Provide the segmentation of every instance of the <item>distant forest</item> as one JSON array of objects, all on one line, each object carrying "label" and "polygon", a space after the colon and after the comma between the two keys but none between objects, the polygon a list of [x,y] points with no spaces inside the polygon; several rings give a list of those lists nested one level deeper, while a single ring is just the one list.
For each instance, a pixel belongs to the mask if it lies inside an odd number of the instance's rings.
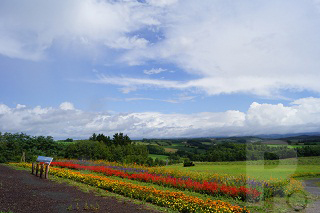
[{"label": "distant forest", "polygon": [[[211,139],[207,138],[183,139],[145,139],[138,141],[132,141],[129,136],[119,133],[115,133],[112,137],[94,133],[86,140],[74,140],[70,138],[62,141],[54,141],[51,136],[32,136],[22,133],[0,133],[0,162],[16,161],[20,161],[23,153],[25,153],[25,160],[30,162],[35,160],[38,155],[50,156],[56,158],[88,159],[95,160],[100,159],[125,163],[134,163],[152,166],[179,163],[187,159],[194,161],[209,161],[213,162],[220,161],[270,160],[298,157],[311,156],[320,156],[320,136],[305,136],[286,138],[279,140],[271,140],[274,142],[283,141],[288,145],[267,145],[265,140],[253,137],[238,137]],[[162,155],[166,155],[168,159],[164,160],[151,158],[148,154]]]}]

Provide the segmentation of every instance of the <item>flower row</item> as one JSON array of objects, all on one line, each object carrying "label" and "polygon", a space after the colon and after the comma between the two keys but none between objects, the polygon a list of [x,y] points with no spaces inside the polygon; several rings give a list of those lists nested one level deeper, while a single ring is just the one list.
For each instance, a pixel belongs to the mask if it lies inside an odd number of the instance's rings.
[{"label": "flower row", "polygon": [[[302,182],[291,179],[300,176],[295,174],[287,179],[279,179],[271,178],[267,180],[259,180],[255,178],[244,175],[217,174],[208,173],[204,172],[190,171],[185,171],[164,167],[145,167],[140,165],[128,164],[121,164],[117,163],[117,167],[120,167],[128,169],[133,168],[138,168],[141,170],[147,170],[149,174],[154,174],[163,176],[180,178],[185,180],[190,179],[195,180],[201,182],[207,181],[208,182],[215,182],[219,184],[223,184],[229,186],[238,186],[236,187],[245,186],[248,188],[254,188],[264,193],[260,198],[262,199],[268,198],[276,196],[283,196],[291,194],[294,190],[303,190]],[[97,161],[91,161],[92,165],[99,163],[99,165],[105,165],[107,166],[116,164],[115,162],[111,162],[101,160]],[[299,162],[302,161],[308,161],[319,162],[320,158],[319,157],[309,158],[298,158]],[[320,173],[310,173],[306,174],[304,173],[299,175],[314,176],[319,176]],[[229,166],[230,162],[215,162],[219,164],[224,163]],[[250,163],[255,164],[255,161],[248,161],[244,163]],[[292,161],[295,159],[284,159],[280,161],[288,160]],[[233,163],[242,163],[244,162],[231,162]],[[210,165],[212,164],[208,163]]]},{"label": "flower row", "polygon": [[[142,186],[117,180],[113,180],[106,177],[89,174],[82,174],[78,172],[66,169],[56,168],[50,168],[50,174],[56,176],[70,179],[107,190],[108,191],[123,195],[127,197],[133,198],[146,201],[157,205],[167,207],[180,212],[210,212],[233,213],[250,213],[246,208],[242,208],[238,206],[234,206],[229,203],[220,201],[220,200],[215,201],[210,199],[205,200],[192,196],[188,196],[181,192],[173,192],[166,190],[159,190],[152,187]],[[32,164],[22,163],[13,163],[13,165],[17,166],[30,168]]]},{"label": "flower row", "polygon": [[[117,170],[125,171],[127,173],[137,173],[146,172],[158,176],[179,178],[185,180],[191,179],[195,181],[202,182],[214,182],[220,185],[234,186],[239,188],[241,186],[245,186],[248,188],[253,188],[264,193],[260,197],[260,199],[270,198],[276,196],[282,196],[289,195],[294,190],[304,190],[301,182],[293,180],[297,175],[292,175],[290,179],[276,179],[272,178],[267,180],[259,180],[255,178],[246,176],[247,175],[214,174],[206,172],[189,171],[185,171],[164,167],[148,167],[136,164],[124,164],[115,162],[111,162],[102,160],[93,161],[87,160],[86,161],[80,160],[75,160],[61,159],[61,161],[66,162],[71,162],[77,164],[95,166],[102,166],[110,168]],[[319,176],[319,174],[309,174],[315,176]]]},{"label": "flower row", "polygon": [[67,168],[88,170],[96,172],[102,173],[108,176],[113,176],[146,182],[172,187],[184,190],[187,189],[202,193],[205,193],[211,195],[216,195],[229,196],[235,198],[241,198],[242,200],[253,201],[258,201],[260,198],[261,192],[253,188],[249,188],[244,186],[237,187],[233,186],[228,186],[224,184],[219,184],[215,182],[211,182],[205,181],[201,182],[193,180],[189,178],[185,180],[180,178],[170,177],[146,173],[135,173],[131,174],[126,172],[112,169],[101,166],[86,166],[72,163],[64,162],[53,162],[52,165]]}]

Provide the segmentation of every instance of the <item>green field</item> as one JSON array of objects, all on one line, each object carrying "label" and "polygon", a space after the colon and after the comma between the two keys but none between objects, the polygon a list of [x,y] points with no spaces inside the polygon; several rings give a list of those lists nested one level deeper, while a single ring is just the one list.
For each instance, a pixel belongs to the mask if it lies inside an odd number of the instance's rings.
[{"label": "green field", "polygon": [[56,141],[56,143],[66,145],[74,144],[78,141],[68,142],[60,141]]},{"label": "green field", "polygon": [[[287,146],[289,148],[300,148],[306,146],[306,145],[279,145],[273,144],[269,144],[266,146],[272,147]],[[307,145],[309,146],[314,146],[312,145]]]},{"label": "green field", "polygon": [[170,153],[174,153],[178,151],[178,149],[170,148],[164,148],[165,150],[165,152]]},{"label": "green field", "polygon": [[150,155],[147,155],[155,160],[157,158],[163,160],[165,160],[169,157],[165,155],[164,155],[148,154]]},{"label": "green field", "polygon": [[320,157],[313,157],[309,158],[305,158],[298,159],[288,159],[277,161],[265,161],[269,165],[265,165],[263,161],[223,162],[195,162],[195,166],[191,167],[185,167],[181,164],[177,164],[168,166],[165,168],[171,168],[177,170],[195,172],[199,172],[215,174],[215,173],[219,174],[240,175],[242,174],[259,179],[280,178],[289,178],[293,174],[297,173],[314,172],[320,172]]}]

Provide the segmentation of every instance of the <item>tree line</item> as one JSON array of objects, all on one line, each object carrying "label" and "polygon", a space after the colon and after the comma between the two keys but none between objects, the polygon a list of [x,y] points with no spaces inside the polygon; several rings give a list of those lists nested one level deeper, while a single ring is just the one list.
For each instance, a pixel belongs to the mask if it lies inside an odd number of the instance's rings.
[{"label": "tree line", "polygon": [[14,134],[10,133],[6,133],[2,134],[0,131],[0,163],[11,161],[20,161],[23,151],[25,154],[25,160],[30,162],[35,160],[36,156],[40,155],[55,156],[64,156],[65,150],[66,147],[54,142],[53,138],[50,136],[44,137],[46,136],[33,136],[27,135],[23,133],[16,133]]},{"label": "tree line", "polygon": [[264,144],[240,143],[224,142],[226,143],[216,144],[211,146],[207,146],[205,151],[203,153],[199,153],[199,149],[194,147],[193,151],[183,150],[179,150],[174,153],[166,153],[164,148],[160,146],[150,145],[147,146],[149,153],[154,154],[168,155],[170,161],[181,162],[183,158],[187,158],[193,161],[207,161],[211,162],[224,161],[235,161],[258,160],[275,160],[289,158],[299,157],[316,156],[320,156],[320,146],[305,146],[294,148],[289,148],[286,146],[279,146],[271,147]]},{"label": "tree line", "polygon": [[22,133],[0,133],[0,163],[14,161],[20,161],[21,159],[22,153],[25,153],[25,160],[29,162],[34,161],[39,155],[48,156],[56,158],[66,158],[95,160],[100,159],[119,162],[144,164],[153,165],[156,163],[153,159],[148,157],[149,152],[145,145],[134,145],[129,137],[129,136],[119,133],[114,134],[112,139],[108,136],[101,134],[94,134],[87,140],[82,140],[74,142],[67,140],[73,143],[63,143],[55,142],[51,136],[32,136]]},{"label": "tree line", "polygon": [[[54,141],[51,136],[32,136],[22,133],[0,133],[0,163],[12,161],[20,161],[23,152],[25,155],[25,160],[29,162],[33,161],[40,155],[58,158],[88,159],[95,160],[100,159],[128,163],[145,164],[149,166],[170,164],[182,162],[186,158],[195,161],[234,161],[257,160],[274,160],[295,157],[316,156],[320,156],[320,145],[298,147],[293,149],[286,146],[278,146],[272,147],[262,144],[224,142],[220,144],[206,145],[202,152],[197,148],[185,150],[179,150],[174,153],[167,153],[162,146],[150,145],[137,145],[133,143],[129,136],[119,133],[115,133],[112,138],[103,134],[93,134],[86,140],[75,141],[68,139],[69,143],[61,143]],[[159,159],[154,160],[147,156],[150,154],[168,155],[168,161],[164,161]],[[188,144],[195,145],[200,145],[197,141],[190,140]]]}]

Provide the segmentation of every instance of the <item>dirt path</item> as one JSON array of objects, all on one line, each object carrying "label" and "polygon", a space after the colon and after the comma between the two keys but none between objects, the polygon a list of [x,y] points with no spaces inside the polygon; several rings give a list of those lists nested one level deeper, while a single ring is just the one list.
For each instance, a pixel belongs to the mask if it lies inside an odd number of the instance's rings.
[{"label": "dirt path", "polygon": [[319,197],[318,198],[315,202],[311,204],[306,208],[304,212],[307,213],[319,213],[320,211],[320,187],[315,183],[320,182],[320,178],[315,178],[317,179],[313,179],[305,180],[304,182],[305,190],[314,195],[315,196]]},{"label": "dirt path", "polygon": [[119,201],[113,197],[102,197],[96,196],[92,193],[86,193],[81,191],[75,187],[64,184],[57,183],[46,179],[41,179],[31,174],[27,171],[15,170],[4,165],[0,165],[0,211],[17,213],[24,212],[28,213],[33,212],[52,213],[75,212],[83,212],[124,213],[128,212],[133,213],[147,213],[151,212],[155,213],[157,211],[148,210],[146,206],[132,203],[127,201]]}]

